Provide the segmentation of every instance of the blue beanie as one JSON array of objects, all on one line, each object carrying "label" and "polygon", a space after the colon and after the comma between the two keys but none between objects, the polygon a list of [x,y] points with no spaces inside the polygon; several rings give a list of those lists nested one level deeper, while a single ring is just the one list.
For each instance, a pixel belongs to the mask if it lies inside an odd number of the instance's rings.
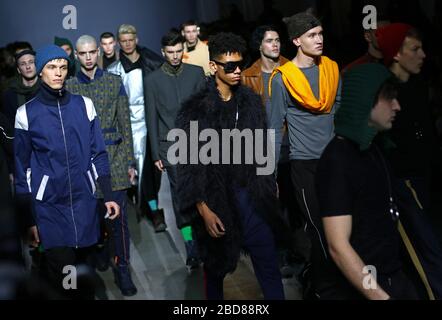
[{"label": "blue beanie", "polygon": [[45,65],[50,61],[57,59],[63,59],[67,60],[69,65],[69,58],[67,54],[61,47],[52,44],[41,48],[37,50],[36,55],[36,66],[37,74],[40,74]]}]

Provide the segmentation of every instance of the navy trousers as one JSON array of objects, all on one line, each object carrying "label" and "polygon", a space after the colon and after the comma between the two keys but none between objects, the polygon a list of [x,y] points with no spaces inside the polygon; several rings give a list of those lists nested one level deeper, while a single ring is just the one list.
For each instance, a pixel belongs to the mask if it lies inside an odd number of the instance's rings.
[{"label": "navy trousers", "polygon": [[[105,224],[110,225],[110,243],[114,249],[115,257],[116,264],[122,266],[129,265],[130,261],[130,235],[128,226],[127,207],[127,199],[126,190],[121,191],[113,191],[113,198],[120,207],[120,216],[114,220],[106,221],[105,220]],[[100,217],[104,217],[106,210],[102,198],[98,203],[97,210]]]},{"label": "navy trousers", "polygon": [[[263,219],[259,217],[255,211],[245,190],[237,188],[234,193],[237,195],[238,211],[241,216],[243,235],[243,249],[250,254],[255,274],[262,290],[265,300],[284,300],[285,298],[281,275],[278,265],[278,258],[275,246],[273,233]],[[206,293],[208,300],[224,300],[223,285],[224,277],[218,277],[211,274],[210,270],[205,269]]]}]

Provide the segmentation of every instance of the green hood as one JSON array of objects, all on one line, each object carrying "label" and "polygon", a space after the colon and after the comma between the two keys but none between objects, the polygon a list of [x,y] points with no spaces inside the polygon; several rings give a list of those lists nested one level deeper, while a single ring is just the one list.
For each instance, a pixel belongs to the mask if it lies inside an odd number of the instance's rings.
[{"label": "green hood", "polygon": [[72,50],[73,52],[73,46],[70,40],[66,38],[63,38],[55,36],[54,39],[54,44],[60,47],[64,45],[68,45]]},{"label": "green hood", "polygon": [[70,55],[69,56],[69,72],[68,77],[75,76],[77,72],[81,69],[80,64],[76,58],[75,57],[74,51],[75,51],[73,46],[70,40],[66,38],[63,38],[55,36],[54,39],[54,44],[60,47],[64,45],[68,45],[71,49],[72,51]]},{"label": "green hood", "polygon": [[335,116],[335,131],[337,135],[342,136],[353,141],[358,144],[361,150],[367,150],[378,132],[375,128],[368,126],[370,115],[379,91],[386,80],[395,77],[390,71],[382,65],[373,63],[357,66],[351,69],[344,74],[342,84],[342,88],[341,105]]}]

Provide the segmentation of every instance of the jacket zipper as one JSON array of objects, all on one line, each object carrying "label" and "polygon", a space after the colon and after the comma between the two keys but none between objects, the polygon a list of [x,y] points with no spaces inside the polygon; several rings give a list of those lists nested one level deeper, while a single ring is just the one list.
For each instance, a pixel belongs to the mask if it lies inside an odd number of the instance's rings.
[{"label": "jacket zipper", "polygon": [[182,101],[181,103],[181,93],[179,89],[178,82],[178,76],[176,75],[174,75],[175,79],[174,83],[175,85],[178,101],[181,106]]},{"label": "jacket zipper", "polygon": [[65,148],[66,157],[68,174],[69,189],[70,201],[71,214],[74,226],[75,234],[76,248],[78,248],[78,237],[76,224],[74,216],[73,206],[72,189],[71,181],[70,168],[69,160],[68,155],[67,145],[65,133],[64,126],[62,118],[60,104],[59,105],[59,100],[57,100],[59,114],[61,125],[63,137]]}]

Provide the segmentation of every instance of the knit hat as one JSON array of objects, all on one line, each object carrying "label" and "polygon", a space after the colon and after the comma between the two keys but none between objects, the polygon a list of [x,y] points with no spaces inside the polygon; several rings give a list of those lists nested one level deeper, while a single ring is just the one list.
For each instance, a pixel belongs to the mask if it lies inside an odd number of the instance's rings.
[{"label": "knit hat", "polygon": [[50,61],[54,60],[55,59],[65,59],[69,62],[70,61],[68,56],[64,50],[58,46],[54,45],[48,45],[44,47],[37,50],[36,57],[36,64],[37,74],[40,74],[45,65]]},{"label": "knit hat", "polygon": [[23,50],[16,54],[15,55],[14,57],[17,64],[18,64],[18,60],[23,56],[29,54],[35,56],[36,54],[36,52],[30,49],[27,49]]},{"label": "knit hat", "polygon": [[373,63],[356,66],[346,72],[343,76],[341,100],[341,105],[335,116],[335,133],[356,142],[362,151],[368,149],[372,141],[378,132],[375,128],[369,126],[368,124],[372,108],[374,107],[379,90],[388,79],[395,79],[393,75],[384,65]]},{"label": "knit hat", "polygon": [[321,21],[313,15],[305,12],[301,12],[290,17],[283,18],[283,22],[287,25],[287,28],[290,39],[294,39],[299,37],[308,31],[318,26],[322,25]]},{"label": "knit hat", "polygon": [[378,40],[378,46],[384,57],[384,62],[387,67],[392,64],[396,55],[399,51],[405,39],[407,34],[413,27],[407,24],[401,23],[393,23],[378,29],[376,32],[377,42]]}]

